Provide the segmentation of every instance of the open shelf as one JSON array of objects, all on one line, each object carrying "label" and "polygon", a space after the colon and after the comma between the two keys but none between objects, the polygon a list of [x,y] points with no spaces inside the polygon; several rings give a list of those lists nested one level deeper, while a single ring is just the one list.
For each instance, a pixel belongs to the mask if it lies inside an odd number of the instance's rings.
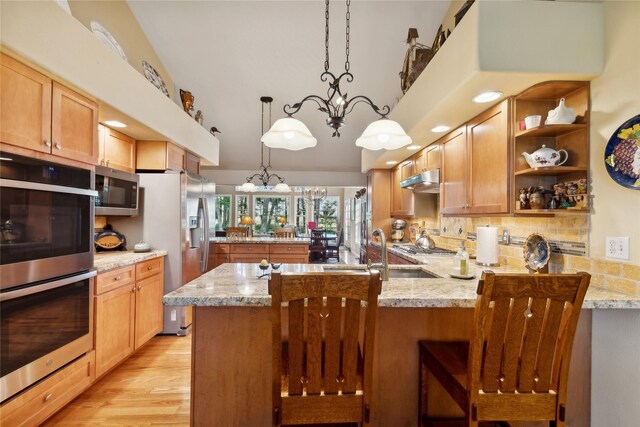
[{"label": "open shelf", "polygon": [[588,170],[587,167],[563,166],[549,166],[551,167],[529,168],[515,172],[515,176],[532,176],[555,175],[560,175],[572,173],[577,172],[585,172]]},{"label": "open shelf", "polygon": [[563,135],[574,132],[581,129],[584,129],[588,126],[585,124],[560,124],[556,125],[543,125],[533,128],[517,132],[515,136],[516,138],[521,137],[554,137]]}]

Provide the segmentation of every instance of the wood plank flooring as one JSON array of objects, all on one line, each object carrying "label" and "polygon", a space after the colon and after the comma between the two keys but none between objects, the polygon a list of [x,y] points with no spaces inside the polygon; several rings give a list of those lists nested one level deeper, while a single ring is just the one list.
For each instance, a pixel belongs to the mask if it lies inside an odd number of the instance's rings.
[{"label": "wood plank flooring", "polygon": [[191,342],[191,336],[184,337],[170,336],[157,336],[127,360],[108,374],[46,422],[44,426],[84,427],[93,426],[189,426]]}]

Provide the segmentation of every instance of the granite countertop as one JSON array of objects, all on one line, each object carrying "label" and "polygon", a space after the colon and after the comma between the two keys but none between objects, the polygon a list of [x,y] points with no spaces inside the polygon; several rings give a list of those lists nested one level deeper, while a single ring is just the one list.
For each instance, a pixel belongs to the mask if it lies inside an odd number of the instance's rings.
[{"label": "granite countertop", "polygon": [[251,237],[241,238],[213,237],[208,241],[216,243],[250,244],[310,244],[310,238],[306,237],[282,238],[284,237]]},{"label": "granite countertop", "polygon": [[[451,256],[425,255],[425,263],[419,266],[413,265],[394,265],[391,269],[404,270],[421,269],[437,275],[439,278],[393,278],[383,283],[383,288],[379,300],[379,307],[475,307],[477,283],[482,271],[481,267],[472,265],[469,270],[476,275],[472,280],[455,279],[448,276],[452,263]],[[270,298],[267,288],[267,277],[257,279],[262,272],[256,264],[224,264],[163,297],[163,303],[167,305],[186,306],[270,306]],[[640,297],[627,295],[592,286],[588,290],[583,307],[588,309],[631,308],[640,309]],[[283,264],[280,269],[284,272],[314,272],[365,269],[365,265],[289,264]],[[507,266],[491,268],[494,272],[524,272]]]},{"label": "granite countertop", "polygon": [[94,254],[94,266],[98,273],[138,263],[146,260],[168,255],[166,250],[153,250],[149,252],[120,251],[100,252]]}]

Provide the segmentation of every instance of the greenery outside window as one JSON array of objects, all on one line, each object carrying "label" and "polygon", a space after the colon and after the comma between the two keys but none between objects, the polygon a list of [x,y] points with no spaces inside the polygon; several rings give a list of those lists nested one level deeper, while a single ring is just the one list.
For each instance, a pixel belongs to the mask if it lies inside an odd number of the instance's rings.
[{"label": "greenery outside window", "polygon": [[231,223],[231,195],[215,195],[215,219],[214,230],[219,231],[225,230]]},{"label": "greenery outside window", "polygon": [[307,231],[308,216],[307,215],[307,204],[306,200],[302,197],[296,196],[295,199],[295,223],[294,223],[297,235],[301,235],[306,233]]},{"label": "greenery outside window", "polygon": [[240,227],[241,223],[240,222],[242,217],[249,214],[249,200],[248,196],[244,195],[236,195],[235,198],[235,225]]},{"label": "greenery outside window", "polygon": [[255,222],[254,229],[254,234],[271,234],[276,226],[282,225],[277,219],[285,218],[285,223],[289,223],[290,213],[290,197],[267,196],[254,196],[254,218]]},{"label": "greenery outside window", "polygon": [[340,197],[336,196],[330,196],[321,201],[314,201],[313,206],[314,217],[317,224],[318,228],[323,228],[327,231],[332,232],[337,232],[338,224],[340,219],[339,216],[339,209]]}]

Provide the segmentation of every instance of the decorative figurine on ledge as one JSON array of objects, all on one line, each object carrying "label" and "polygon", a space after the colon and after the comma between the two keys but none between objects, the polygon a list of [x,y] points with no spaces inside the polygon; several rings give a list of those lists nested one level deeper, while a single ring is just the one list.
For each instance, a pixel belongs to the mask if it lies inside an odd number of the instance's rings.
[{"label": "decorative figurine on ledge", "polygon": [[216,131],[217,133],[221,133],[217,128],[217,126],[216,128],[215,126],[210,128],[210,133],[214,135],[215,136]]},{"label": "decorative figurine on ledge", "polygon": [[193,108],[194,99],[195,99],[191,92],[180,89],[180,96],[184,110],[190,117],[191,115],[190,111],[193,111],[194,107]]},{"label": "decorative figurine on ledge", "polygon": [[195,115],[194,119],[201,125],[203,124],[203,115],[201,110],[198,110]]}]

